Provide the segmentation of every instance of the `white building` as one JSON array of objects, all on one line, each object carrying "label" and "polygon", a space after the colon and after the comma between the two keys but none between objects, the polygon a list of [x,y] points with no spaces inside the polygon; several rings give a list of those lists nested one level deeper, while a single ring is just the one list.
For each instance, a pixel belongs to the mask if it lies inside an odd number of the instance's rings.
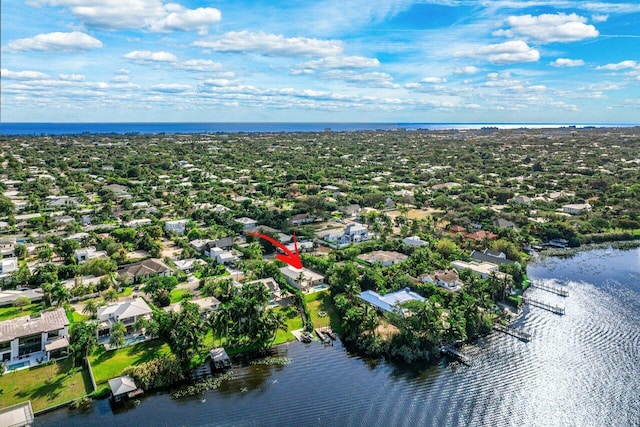
[{"label": "white building", "polygon": [[455,291],[459,290],[462,284],[459,279],[458,273],[454,270],[438,270],[431,274],[425,274],[419,277],[424,283],[432,283],[436,285],[444,288],[448,290]]},{"label": "white building", "polygon": [[85,248],[78,249],[74,251],[74,256],[78,263],[81,264],[91,259],[100,258],[106,258],[108,255],[106,251],[97,251],[95,247],[87,247]]},{"label": "white building", "polygon": [[117,322],[122,322],[127,329],[127,334],[133,331],[135,322],[140,318],[150,319],[152,311],[146,302],[141,298],[134,298],[136,299],[117,303],[113,303],[99,308],[97,313],[98,331],[98,337],[109,337],[112,326]]},{"label": "white building", "polygon": [[586,203],[584,204],[568,204],[563,206],[562,208],[563,212],[573,215],[579,215],[587,212],[591,212],[592,208],[591,204]]},{"label": "white building", "polygon": [[511,276],[498,270],[499,266],[495,264],[487,262],[474,262],[476,261],[469,262],[461,261],[457,260],[452,262],[451,264],[456,270],[460,271],[468,269],[478,274],[482,279],[486,279],[492,276],[497,277],[501,279],[510,279]]},{"label": "white building", "polygon": [[209,251],[209,256],[215,259],[217,264],[226,265],[233,263],[237,258],[230,252],[217,247],[212,247]]},{"label": "white building", "polygon": [[18,261],[17,257],[9,257],[7,258],[0,259],[0,280],[8,278],[12,275],[12,273],[18,270]]},{"label": "white building", "polygon": [[358,297],[382,311],[391,312],[399,311],[400,309],[397,305],[410,301],[425,301],[425,298],[416,293],[409,290],[409,288],[405,288],[405,289],[384,295],[381,295],[374,291],[365,291],[360,293]]},{"label": "white building", "polygon": [[324,276],[303,267],[302,269],[298,269],[288,265],[279,269],[288,283],[304,292],[308,292],[312,291],[314,287],[324,285]]},{"label": "white building", "polygon": [[411,236],[403,239],[403,243],[409,246],[417,247],[426,246],[428,245],[428,242],[421,239],[420,237],[416,236]]},{"label": "white building", "polygon": [[68,328],[69,322],[63,307],[52,310],[42,311],[39,316],[24,316],[5,321],[0,323],[0,359],[9,370],[37,366],[40,362],[59,358],[66,357],[69,344],[68,337]]},{"label": "white building", "polygon": [[344,230],[336,231],[330,231],[323,233],[319,233],[319,237],[329,242],[335,243],[342,247],[354,243],[362,242],[371,239],[366,226],[358,223],[350,223]]},{"label": "white building", "polygon": [[177,220],[169,221],[165,222],[165,226],[164,227],[165,231],[170,232],[172,232],[179,236],[183,235],[186,229],[187,223],[190,221],[186,219],[180,219],[182,220]]}]

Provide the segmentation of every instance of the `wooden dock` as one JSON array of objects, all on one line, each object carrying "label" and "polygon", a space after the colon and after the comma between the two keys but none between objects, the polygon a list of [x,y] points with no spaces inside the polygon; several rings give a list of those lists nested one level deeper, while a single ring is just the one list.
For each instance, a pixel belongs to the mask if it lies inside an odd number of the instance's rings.
[{"label": "wooden dock", "polygon": [[450,346],[444,346],[440,348],[441,353],[446,354],[454,358],[463,364],[467,366],[471,366],[471,361],[469,357],[460,352],[454,348]]},{"label": "wooden dock", "polygon": [[565,315],[565,309],[563,306],[550,304],[543,301],[538,300],[528,297],[523,297],[522,300],[524,304],[528,304],[551,312],[555,314],[561,315]]},{"label": "wooden dock", "polygon": [[495,330],[517,338],[525,342],[529,342],[532,337],[532,335],[526,332],[519,330],[513,328],[508,326],[504,326],[500,324],[495,324],[494,327]]},{"label": "wooden dock", "polygon": [[531,286],[535,288],[547,291],[563,297],[567,297],[569,295],[569,291],[565,288],[551,285],[549,285],[542,283],[531,282]]}]

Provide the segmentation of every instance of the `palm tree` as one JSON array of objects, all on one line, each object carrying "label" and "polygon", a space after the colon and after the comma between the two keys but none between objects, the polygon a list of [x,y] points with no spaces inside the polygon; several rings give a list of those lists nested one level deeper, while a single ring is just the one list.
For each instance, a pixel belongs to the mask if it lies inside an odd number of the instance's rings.
[{"label": "palm tree", "polygon": [[103,295],[104,301],[108,303],[108,302],[112,302],[117,300],[118,298],[117,292],[114,288],[109,288]]},{"label": "palm tree", "polygon": [[56,282],[53,286],[52,291],[52,299],[56,299],[56,305],[59,306],[69,301],[70,297],[69,293],[66,287],[60,282]]},{"label": "palm tree", "polygon": [[125,337],[126,329],[125,325],[121,322],[117,322],[113,324],[111,329],[110,334],[109,344],[117,348],[122,347],[125,343]]},{"label": "palm tree", "polygon": [[98,305],[96,301],[92,299],[88,300],[83,309],[82,312],[91,316],[91,318],[95,318],[96,315],[98,310]]}]

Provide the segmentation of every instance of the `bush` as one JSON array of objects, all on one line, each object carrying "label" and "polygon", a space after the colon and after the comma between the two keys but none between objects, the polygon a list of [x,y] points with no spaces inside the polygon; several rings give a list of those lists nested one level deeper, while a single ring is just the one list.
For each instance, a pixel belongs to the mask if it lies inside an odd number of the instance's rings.
[{"label": "bush", "polygon": [[145,390],[151,390],[166,387],[176,383],[184,379],[184,373],[180,364],[174,356],[167,356],[165,357],[153,359],[148,362],[127,368],[123,371],[124,375],[131,375],[138,386]]},{"label": "bush", "polygon": [[31,300],[27,297],[23,296],[19,296],[13,303],[13,306],[18,308],[28,306],[30,303],[31,305]]}]

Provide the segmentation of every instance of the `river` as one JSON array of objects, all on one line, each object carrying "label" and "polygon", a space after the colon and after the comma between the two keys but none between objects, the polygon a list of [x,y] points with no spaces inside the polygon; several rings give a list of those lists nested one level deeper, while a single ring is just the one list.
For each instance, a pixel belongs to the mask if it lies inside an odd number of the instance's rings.
[{"label": "river", "polygon": [[640,419],[640,249],[621,251],[609,249],[582,252],[568,259],[550,258],[539,261],[528,267],[529,278],[568,288],[569,296],[565,298],[539,289],[531,289],[529,296],[566,307],[566,314],[562,316],[529,306],[514,326],[534,334],[527,344],[507,335],[496,333],[463,350],[473,360],[470,367],[442,362],[435,366],[401,368],[384,361],[370,361],[350,354],[338,343],[333,347],[311,344],[293,343],[279,347],[276,353],[292,358],[292,364],[282,367],[234,366],[236,378],[196,398],[174,400],[167,394],[151,393],[129,408],[114,414],[107,400],[98,401],[84,412],[66,409],[55,411],[36,418],[36,426],[203,426],[207,425],[262,426],[535,426],[639,426]]}]

